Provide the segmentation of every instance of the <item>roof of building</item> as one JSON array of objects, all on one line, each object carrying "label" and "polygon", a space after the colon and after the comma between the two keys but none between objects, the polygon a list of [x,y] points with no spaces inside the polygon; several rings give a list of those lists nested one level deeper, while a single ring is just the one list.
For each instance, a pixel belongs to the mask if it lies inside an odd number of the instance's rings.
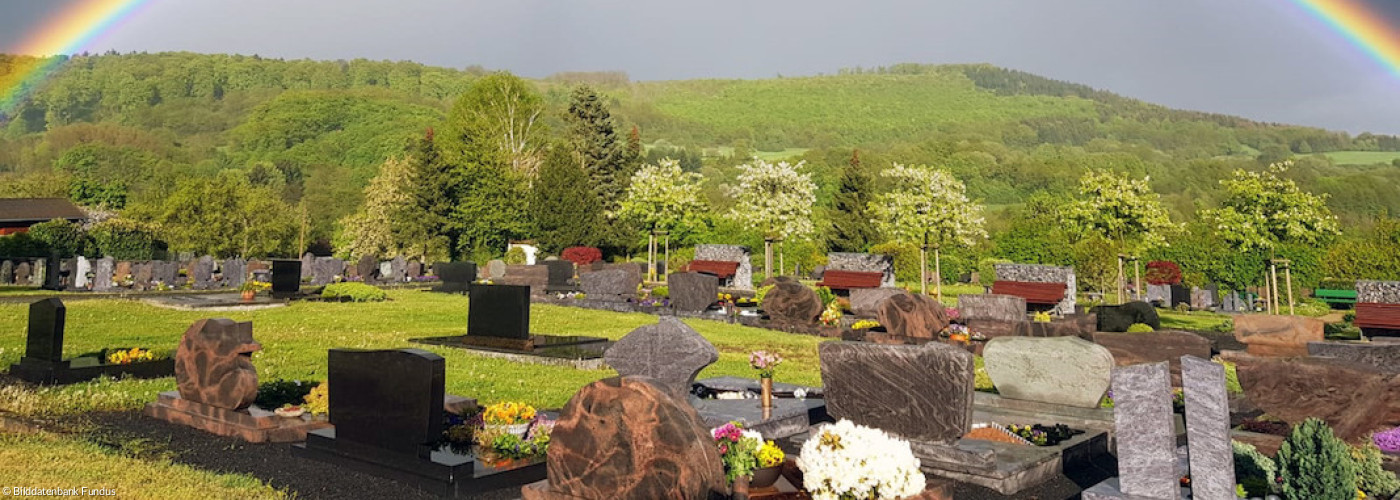
[{"label": "roof of building", "polygon": [[80,209],[67,199],[59,198],[0,198],[0,222],[41,222],[56,219],[79,220],[87,218],[87,214]]}]

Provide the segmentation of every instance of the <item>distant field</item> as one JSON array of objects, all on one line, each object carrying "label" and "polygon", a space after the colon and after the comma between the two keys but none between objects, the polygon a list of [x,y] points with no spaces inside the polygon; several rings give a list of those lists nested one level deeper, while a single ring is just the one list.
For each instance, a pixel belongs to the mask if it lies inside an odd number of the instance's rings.
[{"label": "distant field", "polygon": [[[768,161],[786,160],[800,156],[809,150],[809,148],[787,148],[781,151],[756,151],[752,154],[759,158]],[[722,156],[732,156],[734,153],[734,148],[729,146],[724,146],[712,149]]]},{"label": "distant field", "polygon": [[1325,155],[1339,165],[1367,165],[1391,163],[1393,161],[1400,158],[1400,152],[1355,151],[1339,151],[1324,153]]}]

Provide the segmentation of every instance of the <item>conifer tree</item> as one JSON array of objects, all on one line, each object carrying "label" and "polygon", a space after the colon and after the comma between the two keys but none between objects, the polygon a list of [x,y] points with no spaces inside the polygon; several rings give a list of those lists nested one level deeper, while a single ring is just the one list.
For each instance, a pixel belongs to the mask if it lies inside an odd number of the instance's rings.
[{"label": "conifer tree", "polygon": [[627,145],[618,134],[615,121],[602,97],[591,87],[582,84],[573,91],[566,118],[570,143],[600,200],[605,213],[611,214],[618,208],[632,173],[628,167]]},{"label": "conifer tree", "polygon": [[595,246],[599,244],[604,223],[598,199],[590,188],[588,177],[566,146],[556,144],[549,149],[540,168],[539,177],[531,192],[531,206],[535,223],[534,234],[545,251],[558,252],[570,246]]},{"label": "conifer tree", "polygon": [[861,164],[858,151],[854,151],[846,168],[842,170],[837,193],[833,197],[833,207],[830,215],[831,227],[827,240],[830,251],[847,252],[863,252],[878,239],[878,232],[872,223],[868,208],[871,199],[873,180]]}]

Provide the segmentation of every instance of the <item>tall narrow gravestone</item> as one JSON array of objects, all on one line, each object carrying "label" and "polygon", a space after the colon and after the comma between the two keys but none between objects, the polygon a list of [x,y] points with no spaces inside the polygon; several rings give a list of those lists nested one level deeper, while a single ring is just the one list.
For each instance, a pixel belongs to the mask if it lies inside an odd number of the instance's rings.
[{"label": "tall narrow gravestone", "polygon": [[1113,372],[1113,389],[1115,401],[1115,423],[1117,431],[1117,450],[1120,490],[1123,494],[1140,496],[1147,499],[1175,499],[1180,497],[1179,476],[1176,469],[1176,449],[1173,419],[1172,395],[1168,362],[1159,362],[1116,368]]},{"label": "tall narrow gravestone", "polygon": [[57,363],[62,362],[62,352],[66,313],[66,307],[59,298],[48,298],[30,304],[25,358],[46,362]]},{"label": "tall narrow gravestone", "polygon": [[1184,392],[1189,460],[1193,498],[1208,499],[1229,499],[1235,492],[1235,479],[1233,453],[1230,436],[1229,403],[1225,387],[1226,380],[1224,367],[1217,363],[1193,356],[1184,356],[1180,359]]},{"label": "tall narrow gravestone", "polygon": [[63,347],[66,322],[66,307],[59,298],[48,298],[30,304],[25,354],[18,363],[10,366],[9,374],[23,380],[40,384],[56,383],[65,384],[107,376],[119,377],[127,374],[137,378],[153,378],[173,375],[174,362],[168,358],[124,364],[108,364],[101,355],[87,356],[67,360],[63,360]]}]

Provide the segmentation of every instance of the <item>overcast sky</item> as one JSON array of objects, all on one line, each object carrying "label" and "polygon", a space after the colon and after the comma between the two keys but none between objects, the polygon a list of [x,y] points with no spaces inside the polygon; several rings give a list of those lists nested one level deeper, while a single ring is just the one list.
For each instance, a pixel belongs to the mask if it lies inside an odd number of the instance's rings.
[{"label": "overcast sky", "polygon": [[[908,0],[897,1],[773,0],[646,1],[600,0],[153,0],[85,48],[90,51],[170,51],[257,54],[267,57],[330,59],[404,59],[457,68],[475,64],[537,78],[561,71],[623,70],[635,80],[714,78],[756,78],[831,73],[842,67],[887,65],[902,62],[937,63],[985,62],[1087,85],[1173,107],[1234,114],[1256,119],[1339,129],[1400,134],[1400,78],[1289,0]],[[15,52],[41,22],[75,0],[0,0],[0,52]],[[1367,0],[1383,12],[1390,25],[1400,32],[1400,0]]]}]

